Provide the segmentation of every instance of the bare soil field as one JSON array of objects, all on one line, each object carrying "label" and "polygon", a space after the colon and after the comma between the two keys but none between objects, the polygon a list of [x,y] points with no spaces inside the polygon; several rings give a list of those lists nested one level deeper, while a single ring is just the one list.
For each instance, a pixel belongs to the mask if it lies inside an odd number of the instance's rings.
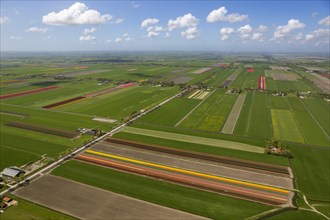
[{"label": "bare soil field", "polygon": [[11,122],[4,125],[6,125],[7,126],[24,129],[38,132],[42,133],[49,134],[62,137],[68,138],[72,138],[76,137],[79,133],[75,132],[61,130],[52,128],[35,125],[21,122]]},{"label": "bare soil field", "polygon": [[291,81],[297,81],[300,77],[297,75],[289,73],[273,73],[272,75],[274,80],[278,80]]},{"label": "bare soil field", "polygon": [[193,79],[190,77],[184,76],[180,76],[176,78],[175,77],[172,81],[175,83],[173,84],[182,84],[190,81],[191,80]]},{"label": "bare soil field", "polygon": [[80,97],[76,97],[62,101],[48,105],[42,107],[42,108],[49,109],[57,107],[73,102],[86,98],[83,96],[78,96]]},{"label": "bare soil field", "polygon": [[285,66],[269,66],[270,69],[275,70],[287,71],[291,69],[290,68]]},{"label": "bare soil field", "polygon": [[[216,179],[204,177],[208,175],[202,174],[188,175],[185,173],[193,173],[188,171],[181,173],[165,171],[161,169],[157,169],[120,161],[108,158],[86,154],[81,154],[76,157],[76,159],[99,165],[108,167],[123,171],[154,178],[176,183],[186,185],[192,187],[240,198],[253,201],[270,205],[282,205],[288,203],[290,199],[290,193],[289,191],[268,187],[265,188],[260,185],[251,184],[219,177],[212,176]],[[219,178],[219,181],[214,180]],[[253,188],[255,187],[260,189]]]},{"label": "bare soil field", "polygon": [[160,219],[205,219],[205,218],[180,211],[157,205],[132,198],[100,189],[52,175],[46,175],[31,183],[29,186],[20,189],[15,192],[15,195],[47,207],[81,219]]},{"label": "bare soil field", "polygon": [[248,170],[243,167],[236,166],[231,166],[227,164],[183,156],[167,153],[154,151],[145,149],[141,149],[129,146],[114,144],[103,142],[103,143],[94,145],[92,148],[94,150],[113,154],[136,159],[155,163],[170,166],[194,171],[204,173],[232,178],[240,180],[269,185],[282,188],[293,189],[292,179],[277,176],[273,176],[263,172],[259,170]]},{"label": "bare soil field", "polygon": [[225,81],[219,86],[222,88],[229,86],[237,77],[241,71],[235,71],[234,73],[229,76],[226,80],[227,81]]},{"label": "bare soil field", "polygon": [[233,132],[241,110],[246,96],[246,94],[240,94],[237,99],[230,113],[224,126],[222,130],[222,133],[232,134]]},{"label": "bare soil field", "polygon": [[208,67],[204,67],[206,68],[203,68],[196,70],[190,73],[197,74],[201,74],[210,70],[214,68]]},{"label": "bare soil field", "polygon": [[4,95],[0,96],[0,100],[6,99],[9,98],[13,98],[19,96],[27,95],[37,93],[46,91],[54,89],[61,88],[57,86],[49,86],[47,87],[41,88],[30,90],[14,93]]},{"label": "bare soil field", "polygon": [[233,158],[222,156],[213,155],[204,153],[195,152],[184,150],[172,148],[156,145],[147,144],[134,141],[129,141],[116,138],[109,138],[104,141],[116,144],[150,150],[167,153],[199,159],[217,162],[234,166],[244,167],[250,169],[255,169],[270,173],[272,175],[276,175],[280,176],[289,177],[290,175],[289,168],[284,166],[269,164],[252,161],[245,160]]},{"label": "bare soil field", "polygon": [[330,79],[325,78],[322,76],[316,73],[310,73],[316,78],[312,79],[312,80],[317,87],[324,92],[328,94],[330,94]]}]

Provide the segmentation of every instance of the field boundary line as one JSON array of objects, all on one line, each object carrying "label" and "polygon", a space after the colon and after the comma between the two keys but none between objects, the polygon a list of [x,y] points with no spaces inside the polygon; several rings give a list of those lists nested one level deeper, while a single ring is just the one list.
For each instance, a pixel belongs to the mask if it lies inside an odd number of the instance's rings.
[{"label": "field boundary line", "polygon": [[299,98],[299,99],[303,104],[306,109],[312,117],[314,120],[324,133],[328,139],[329,140],[330,138],[328,134],[324,129],[322,125],[320,124],[318,120],[310,110],[308,106]]},{"label": "field boundary line", "polygon": [[[242,108],[245,101],[246,95],[247,94],[240,94],[232,108],[232,109],[227,118],[226,122],[223,127],[221,132],[223,133],[232,134],[234,130],[240,114]],[[228,132],[226,132],[227,128],[225,127],[231,126],[229,124],[230,117],[233,115],[234,117],[235,115],[236,114],[235,120],[233,126],[231,128],[229,127],[230,131]],[[237,113],[237,114],[232,110],[235,110],[236,107],[239,107],[239,109]],[[240,100],[240,96],[241,97],[243,96],[242,100]],[[237,105],[239,106],[236,106]]]},{"label": "field boundary line", "polygon": [[248,120],[248,126],[247,124],[246,128],[244,132],[244,135],[248,136],[248,134],[250,127],[251,117],[252,113],[252,109],[254,98],[254,90],[252,93],[251,104],[249,109]]},{"label": "field boundary line", "polygon": [[291,110],[291,112],[293,115],[294,121],[295,121],[300,132],[302,139],[303,137],[304,143],[307,143],[307,141],[304,135],[303,131],[299,122],[297,119],[292,107],[287,97],[285,97],[285,99],[289,106]]},{"label": "field boundary line", "polygon": [[206,97],[197,105],[188,113],[178,122],[176,123],[174,127],[176,127],[183,121],[196,109],[206,100],[210,97],[209,96],[213,94],[217,89],[214,90],[208,94],[208,96]]},{"label": "field boundary line", "polygon": [[20,149],[11,147],[6,145],[1,144],[0,146],[2,147],[9,148],[10,149],[19,151],[27,153],[38,156],[42,156],[43,154],[34,153],[32,152]]}]

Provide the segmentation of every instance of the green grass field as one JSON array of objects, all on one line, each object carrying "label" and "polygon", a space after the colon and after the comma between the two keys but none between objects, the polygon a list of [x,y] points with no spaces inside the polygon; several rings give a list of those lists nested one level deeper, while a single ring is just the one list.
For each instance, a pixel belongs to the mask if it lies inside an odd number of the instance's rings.
[{"label": "green grass field", "polygon": [[237,94],[224,94],[226,90],[217,89],[196,109],[183,121],[179,125],[179,127],[192,129],[209,131],[214,132],[219,132],[223,126],[237,98]]},{"label": "green grass field", "polygon": [[151,179],[110,169],[76,161],[69,161],[52,172],[52,174],[63,177],[97,187],[139,199],[176,209],[207,217],[214,219],[242,219],[267,210],[272,208],[268,206],[246,201],[224,196],[208,192],[182,186],[158,180]]},{"label": "green grass field", "polygon": [[176,123],[193,109],[193,108],[201,101],[197,99],[179,98],[175,98],[152,112],[140,118],[137,122],[139,122],[155,124],[167,126],[174,126]]},{"label": "green grass field", "polygon": [[272,217],[268,219],[273,220],[324,220],[325,218],[318,214],[310,211],[302,210],[297,210],[293,211],[288,211]]},{"label": "green grass field", "polygon": [[288,144],[288,148],[291,150],[294,157],[291,161],[292,167],[293,168],[297,184],[297,188],[303,192],[310,200],[330,201],[330,188],[329,190],[330,179],[328,174],[330,173],[330,169],[328,165],[330,158],[330,149],[327,147],[305,146],[290,144]]},{"label": "green grass field", "polygon": [[15,196],[11,195],[9,195],[9,197],[19,202],[17,206],[13,206],[8,209],[2,214],[1,215],[1,220],[40,220],[44,219],[59,220],[71,220],[76,219],[76,218],[60,213],[36,204]]},{"label": "green grass field", "polygon": [[123,132],[149,136],[159,138],[174,140],[186,142],[190,143],[203,144],[216,147],[227,148],[231,149],[244,151],[258,153],[264,153],[264,148],[259,147],[241,143],[233,142],[226,141],[222,140],[206,138],[180,134],[157,131],[138,128],[130,127],[125,127],[123,131]]},{"label": "green grass field", "polygon": [[294,117],[295,117],[292,112],[285,110],[278,110],[272,109],[271,111],[273,128],[274,136],[277,140],[284,140],[293,142],[304,143],[304,139],[302,136],[299,128]]},{"label": "green grass field", "polygon": [[87,114],[93,116],[95,115],[104,117],[108,117],[119,120],[133,112],[148,108],[174,95],[179,92],[178,87],[165,87],[165,88],[141,86],[123,89],[109,94],[87,99],[76,103],[66,105],[55,109],[62,111],[66,111],[84,114]]}]

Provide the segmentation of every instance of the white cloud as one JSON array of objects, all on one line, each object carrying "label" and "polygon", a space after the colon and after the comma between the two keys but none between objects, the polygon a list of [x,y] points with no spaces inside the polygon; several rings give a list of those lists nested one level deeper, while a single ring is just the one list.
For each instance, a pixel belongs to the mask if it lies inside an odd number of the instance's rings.
[{"label": "white cloud", "polygon": [[324,18],[320,20],[319,20],[318,24],[321,25],[330,26],[330,16],[328,16]]},{"label": "white cloud", "polygon": [[126,37],[125,40],[125,41],[129,42],[134,40],[134,39],[130,37]]},{"label": "white cloud", "polygon": [[320,14],[317,12],[313,12],[311,16],[314,18],[318,16]]},{"label": "white cloud", "polygon": [[258,27],[258,31],[262,33],[263,32],[264,32],[268,31],[268,27],[265,25],[261,25]]},{"label": "white cloud", "polygon": [[105,41],[107,43],[111,43],[112,41],[113,40],[109,39]]},{"label": "white cloud", "polygon": [[22,37],[18,36],[11,36],[10,39],[15,40],[19,40],[24,39]]},{"label": "white cloud", "polygon": [[[198,19],[190,13],[189,14],[185,14],[184,16],[177,17],[175,20],[171,19],[168,22],[168,27],[169,31],[171,31],[177,28],[186,28],[196,27],[198,22]],[[188,32],[188,29],[187,30]]]},{"label": "white cloud", "polygon": [[229,35],[222,35],[221,38],[222,41],[224,41],[228,39],[229,39]]},{"label": "white cloud", "polygon": [[288,36],[292,31],[297,29],[301,29],[305,28],[306,25],[305,24],[300,22],[299,20],[295,19],[290,19],[287,24],[282,26],[278,26],[275,32],[274,33],[272,40],[280,40]]},{"label": "white cloud", "polygon": [[252,32],[253,29],[252,28],[249,24],[247,25],[245,25],[239,28],[238,27],[237,33],[238,31],[241,35],[245,34],[248,34]]},{"label": "white cloud", "polygon": [[130,35],[128,33],[124,33],[123,36],[124,37],[128,37]]},{"label": "white cloud", "polygon": [[149,33],[148,31],[148,37],[151,38],[157,37],[159,34],[159,32],[150,31]]},{"label": "white cloud", "polygon": [[141,27],[144,28],[148,26],[157,24],[159,21],[158,19],[154,18],[148,18],[144,20],[141,22]]},{"label": "white cloud", "polygon": [[133,8],[138,8],[142,5],[137,3],[133,1],[132,0],[131,5]]},{"label": "white cloud", "polygon": [[2,24],[6,23],[10,21],[11,20],[7,17],[0,16],[0,24]]},{"label": "white cloud", "polygon": [[43,33],[47,32],[48,28],[41,28],[35,27],[31,27],[29,28],[24,32],[32,32],[39,33]]},{"label": "white cloud", "polygon": [[119,24],[123,23],[125,19],[123,18],[118,18],[112,21],[110,21],[110,23],[115,24]]},{"label": "white cloud", "polygon": [[303,38],[303,33],[301,32],[299,33],[294,36],[293,35],[293,40],[298,41],[302,40]]},{"label": "white cloud", "polygon": [[117,37],[115,40],[116,43],[122,42],[123,40],[121,37]]},{"label": "white cloud", "polygon": [[168,31],[165,35],[165,38],[169,38],[170,37],[170,33]]},{"label": "white cloud", "polygon": [[225,28],[220,29],[220,34],[224,35],[228,35],[233,33],[236,31],[234,29],[229,27],[225,27]]},{"label": "white cloud", "polygon": [[328,41],[330,37],[330,30],[328,29],[320,29],[316,30],[309,34],[306,34],[305,39],[306,41],[319,40],[323,40]]},{"label": "white cloud", "polygon": [[197,38],[197,37],[199,33],[199,32],[196,27],[191,27],[186,30],[182,32],[181,31],[181,36],[186,38],[187,40],[191,40]]},{"label": "white cloud", "polygon": [[91,35],[84,35],[80,37],[79,40],[82,41],[92,41],[96,40],[96,37],[95,37]]},{"label": "white cloud", "polygon": [[44,23],[50,25],[76,25],[97,24],[101,24],[111,20],[112,16],[108,14],[101,15],[98,11],[91,9],[88,8],[84,3],[76,2],[68,8],[61,11],[57,13],[56,12],[52,12],[42,17],[43,24]]},{"label": "white cloud", "polygon": [[251,37],[251,40],[258,41],[260,42],[263,41],[263,35],[264,34],[260,33],[256,32],[258,33],[253,33]]},{"label": "white cloud", "polygon": [[233,23],[242,21],[248,18],[248,15],[241,15],[237,13],[227,14],[228,10],[224,7],[220,7],[219,9],[214,10],[211,12],[209,14],[206,19],[208,21],[206,22],[212,23],[221,21]]},{"label": "white cloud", "polygon": [[86,29],[85,28],[83,34],[86,35],[96,32],[96,28],[92,27],[94,28]]}]

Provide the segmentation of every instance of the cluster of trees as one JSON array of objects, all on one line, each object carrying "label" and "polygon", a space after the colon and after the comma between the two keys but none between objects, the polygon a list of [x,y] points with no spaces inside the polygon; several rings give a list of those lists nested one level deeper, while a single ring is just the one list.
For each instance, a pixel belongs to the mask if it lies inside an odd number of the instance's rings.
[{"label": "cluster of trees", "polygon": [[267,143],[267,145],[265,151],[265,153],[275,155],[286,157],[290,159],[290,158],[294,158],[293,157],[290,150],[286,148],[286,146],[280,141],[273,139]]}]

